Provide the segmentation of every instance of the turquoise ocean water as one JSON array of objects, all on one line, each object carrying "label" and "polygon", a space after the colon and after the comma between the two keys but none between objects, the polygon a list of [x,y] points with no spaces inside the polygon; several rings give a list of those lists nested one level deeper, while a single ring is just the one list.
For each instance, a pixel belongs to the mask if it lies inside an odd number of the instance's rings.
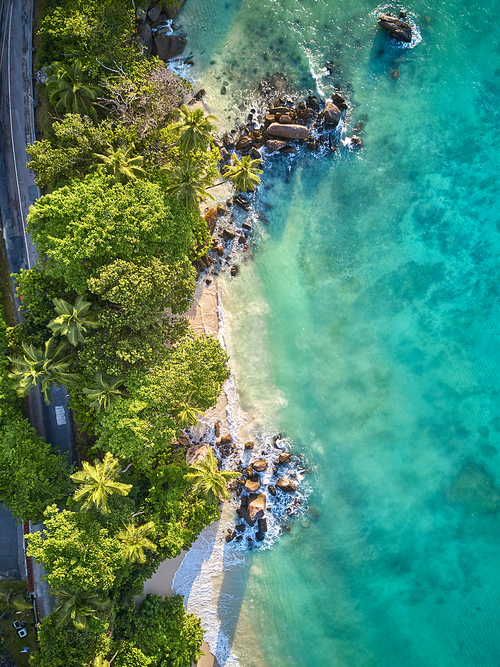
[{"label": "turquoise ocean water", "polygon": [[[195,59],[194,80],[207,89],[207,102],[228,127],[247,113],[239,105],[255,103],[257,85],[266,74],[284,73],[291,91],[330,92],[334,83],[346,91],[351,102],[345,129],[349,135],[359,118],[365,120],[363,149],[356,154],[343,149],[330,156],[268,157],[258,205],[270,204],[268,225],[257,228],[253,262],[244,263],[236,280],[221,279],[229,350],[243,408],[255,416],[258,430],[283,429],[308,459],[315,516],[292,522],[292,529],[268,550],[249,554],[245,568],[226,575],[231,596],[239,590],[239,602],[220,603],[219,618],[241,667],[497,667],[500,663],[500,339],[500,241],[499,178],[500,74],[499,1],[479,4],[464,0],[417,1],[405,6],[423,38],[413,49],[398,49],[376,25],[380,11],[399,11],[400,5],[377,5],[361,0],[189,0],[181,17]],[[330,78],[321,69],[327,60],[336,63]],[[399,79],[388,77],[392,69],[399,69]]]}]

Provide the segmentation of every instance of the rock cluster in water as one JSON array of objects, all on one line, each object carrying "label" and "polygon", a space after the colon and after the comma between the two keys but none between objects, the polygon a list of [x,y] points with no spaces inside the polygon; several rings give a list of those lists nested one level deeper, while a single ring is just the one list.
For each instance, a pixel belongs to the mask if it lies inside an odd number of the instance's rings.
[{"label": "rock cluster in water", "polygon": [[412,30],[410,24],[405,21],[406,14],[403,10],[400,14],[399,19],[390,15],[385,15],[383,14],[379,16],[378,25],[388,31],[391,38],[397,41],[402,41],[408,43],[410,43],[412,39]]},{"label": "rock cluster in water", "polygon": [[178,0],[173,3],[155,3],[145,6],[137,6],[136,14],[138,42],[143,50],[143,54],[157,56],[165,62],[177,57],[183,53],[187,41],[186,36],[182,31],[180,25],[174,22],[183,6],[186,0]]}]

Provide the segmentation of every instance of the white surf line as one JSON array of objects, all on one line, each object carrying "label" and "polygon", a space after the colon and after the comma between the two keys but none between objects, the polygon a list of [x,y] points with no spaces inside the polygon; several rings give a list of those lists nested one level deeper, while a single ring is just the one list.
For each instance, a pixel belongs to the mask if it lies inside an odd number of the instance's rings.
[{"label": "white surf line", "polygon": [[8,42],[7,51],[8,86],[9,107],[11,142],[14,166],[17,187],[18,201],[21,218],[25,248],[26,248],[26,258],[29,270],[31,268],[31,264],[29,254],[29,249],[26,234],[24,216],[23,212],[18,174],[14,140],[12,107],[11,92],[11,72],[10,65],[11,43],[11,30],[12,24],[13,2],[11,0],[9,18]]}]

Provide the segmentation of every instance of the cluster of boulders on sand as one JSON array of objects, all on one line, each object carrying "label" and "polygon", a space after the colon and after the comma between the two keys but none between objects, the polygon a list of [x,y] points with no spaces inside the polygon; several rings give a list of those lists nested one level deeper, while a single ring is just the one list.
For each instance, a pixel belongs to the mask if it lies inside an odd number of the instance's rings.
[{"label": "cluster of boulders on sand", "polygon": [[163,61],[167,61],[177,57],[183,53],[187,40],[186,36],[180,25],[175,21],[186,0],[179,0],[173,3],[157,2],[144,6],[136,6],[137,36],[139,45],[143,48],[143,54],[157,56]]}]

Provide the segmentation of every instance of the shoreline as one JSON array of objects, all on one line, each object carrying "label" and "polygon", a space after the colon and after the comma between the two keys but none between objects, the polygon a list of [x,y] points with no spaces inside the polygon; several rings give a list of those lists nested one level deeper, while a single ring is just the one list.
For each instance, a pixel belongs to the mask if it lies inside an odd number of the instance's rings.
[{"label": "shoreline", "polygon": [[[203,282],[197,285],[193,303],[185,314],[193,330],[198,334],[207,334],[219,337],[220,328],[218,315],[219,299],[217,287],[214,281],[207,287]],[[177,557],[163,561],[149,580],[144,581],[143,595],[135,597],[137,602],[149,593],[153,593],[162,597],[171,597],[174,593],[173,586],[174,578],[188,551],[183,551]],[[227,428],[227,409],[228,403],[224,386],[219,397],[217,405],[206,413],[204,421],[214,422],[221,420],[223,427]],[[204,654],[193,667],[220,667],[216,658],[211,652],[207,643],[203,641],[202,648]]]}]

